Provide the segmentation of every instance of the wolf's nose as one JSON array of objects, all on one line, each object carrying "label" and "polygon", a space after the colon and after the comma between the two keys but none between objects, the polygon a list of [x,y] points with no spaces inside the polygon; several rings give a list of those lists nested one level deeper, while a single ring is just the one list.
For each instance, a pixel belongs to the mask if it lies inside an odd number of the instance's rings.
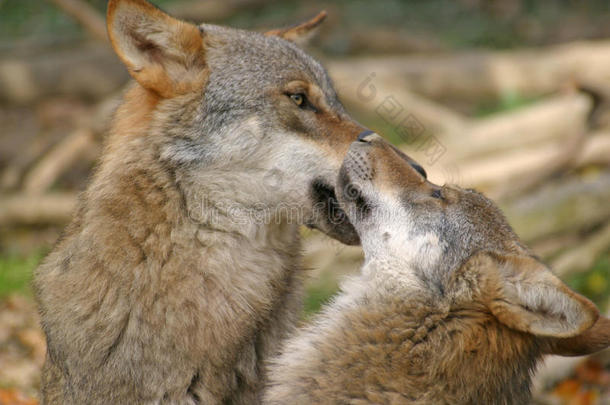
[{"label": "wolf's nose", "polygon": [[357,140],[361,142],[368,142],[366,139],[368,136],[374,134],[374,132],[370,130],[363,130],[358,136]]}]

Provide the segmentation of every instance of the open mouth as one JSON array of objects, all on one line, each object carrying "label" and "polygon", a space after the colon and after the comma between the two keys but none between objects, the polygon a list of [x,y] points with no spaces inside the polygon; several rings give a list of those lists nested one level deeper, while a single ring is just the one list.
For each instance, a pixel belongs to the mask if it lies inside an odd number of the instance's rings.
[{"label": "open mouth", "polygon": [[359,239],[354,228],[340,204],[336,196],[334,188],[322,179],[315,179],[311,185],[311,195],[314,202],[314,216],[305,224],[311,228],[316,228],[322,231],[346,244],[359,244]]},{"label": "open mouth", "polygon": [[322,212],[327,214],[326,220],[331,224],[339,225],[343,223],[349,223],[347,216],[338,201],[334,188],[323,181],[317,178],[312,184],[312,194],[316,209],[320,208]]}]

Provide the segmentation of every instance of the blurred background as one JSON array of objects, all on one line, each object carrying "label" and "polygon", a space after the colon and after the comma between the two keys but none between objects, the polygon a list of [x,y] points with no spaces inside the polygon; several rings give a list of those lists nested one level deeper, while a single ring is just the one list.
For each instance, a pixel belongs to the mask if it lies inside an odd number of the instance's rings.
[{"label": "blurred background", "polygon": [[[610,309],[610,29],[610,4],[603,0],[500,0],[338,1],[211,0],[157,0],[153,2],[180,18],[262,31],[301,22],[325,8],[328,18],[308,50],[326,65],[345,104],[359,121],[387,137],[426,167],[432,181],[476,188],[498,201],[521,238],[572,287],[596,302],[604,314]],[[50,249],[71,217],[78,192],[83,190],[100,153],[108,123],[129,76],[107,43],[104,19],[106,0],[0,0],[0,404],[37,404],[40,368],[46,351],[29,283],[33,269]],[[610,355],[607,351],[586,359],[549,359],[535,378],[535,400],[541,404],[610,404]],[[345,247],[316,232],[304,230],[306,262],[311,274],[303,322],[336,292],[341,277],[358,270],[362,257],[360,248]]]}]

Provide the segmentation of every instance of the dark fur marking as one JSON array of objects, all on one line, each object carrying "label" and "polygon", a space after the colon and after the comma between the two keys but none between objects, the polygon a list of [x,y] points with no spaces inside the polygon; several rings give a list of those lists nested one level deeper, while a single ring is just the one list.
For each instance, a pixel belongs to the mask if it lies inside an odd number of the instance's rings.
[{"label": "dark fur marking", "polygon": [[120,331],[115,341],[111,344],[106,353],[102,361],[102,365],[106,364],[112,355],[117,349],[121,343],[125,335],[126,330],[129,324],[131,314],[128,312],[123,323]]},{"label": "dark fur marking", "polygon": [[194,399],[197,404],[201,403],[201,399],[198,394],[194,391],[195,386],[199,380],[200,378],[199,372],[196,372],[193,376],[191,380],[190,384],[187,390],[187,393]]}]

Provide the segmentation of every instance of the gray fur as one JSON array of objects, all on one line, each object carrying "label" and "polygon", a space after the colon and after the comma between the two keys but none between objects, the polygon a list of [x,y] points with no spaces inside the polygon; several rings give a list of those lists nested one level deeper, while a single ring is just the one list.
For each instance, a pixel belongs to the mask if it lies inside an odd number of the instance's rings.
[{"label": "gray fur", "polygon": [[[348,243],[358,241],[353,229],[345,224],[337,232],[325,217],[314,218],[315,206],[310,189],[314,181],[324,180],[332,190],[340,163],[351,139],[357,136],[356,124],[344,113],[321,65],[284,39],[220,27],[203,25],[205,49],[196,54],[189,54],[201,41],[195,28],[163,16],[143,0],[114,0],[109,3],[109,15],[120,15],[108,25],[113,45],[136,79],[118,110],[99,165],[79,204],[78,211],[57,245],[35,272],[34,283],[49,350],[42,375],[42,396],[44,404],[257,404],[266,374],[265,360],[277,353],[280,341],[292,328],[300,312],[304,275],[300,265],[299,225],[305,221]],[[295,77],[322,89],[328,108],[315,114],[300,110],[280,89]],[[294,207],[302,214],[298,222],[281,213],[285,207]],[[263,213],[279,220],[259,221],[248,214]],[[264,179],[272,171],[280,180],[269,186]],[[180,87],[170,80],[190,80]],[[184,41],[175,41],[175,35],[187,36]],[[191,45],[184,50],[177,47],[184,42]],[[141,36],[131,36],[138,27]],[[319,134],[330,135],[322,142]]]}]

